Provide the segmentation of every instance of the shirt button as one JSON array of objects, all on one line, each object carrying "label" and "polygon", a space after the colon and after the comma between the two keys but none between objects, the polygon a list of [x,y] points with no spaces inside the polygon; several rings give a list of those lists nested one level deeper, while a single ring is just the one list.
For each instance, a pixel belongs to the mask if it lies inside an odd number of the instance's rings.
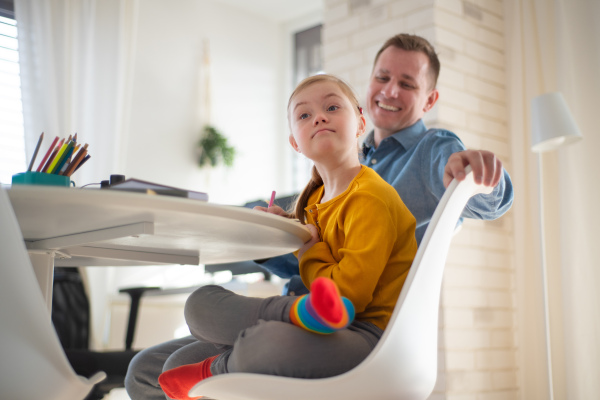
[{"label": "shirt button", "polygon": [[311,213],[313,213],[313,210],[311,209],[308,211]]},{"label": "shirt button", "polygon": [[370,161],[372,165],[373,165],[377,163],[377,159],[371,159],[371,161]]}]

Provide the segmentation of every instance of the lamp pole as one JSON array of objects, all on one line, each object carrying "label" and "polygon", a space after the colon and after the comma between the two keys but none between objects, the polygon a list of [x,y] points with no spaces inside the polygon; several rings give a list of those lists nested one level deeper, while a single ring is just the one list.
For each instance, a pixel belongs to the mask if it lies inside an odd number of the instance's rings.
[{"label": "lamp pole", "polygon": [[548,275],[546,257],[546,251],[544,215],[544,203],[543,180],[543,170],[542,153],[537,153],[538,163],[538,180],[539,202],[539,217],[540,239],[541,263],[542,286],[543,296],[544,317],[545,335],[545,339],[547,362],[547,370],[548,382],[549,400],[554,400],[552,360],[551,341],[550,318],[548,286]]},{"label": "lamp pole", "polygon": [[539,220],[542,282],[547,364],[549,399],[554,400],[552,359],[551,352],[551,339],[548,276],[546,257],[544,201],[543,180],[543,170],[542,153],[555,150],[562,146],[580,140],[582,136],[561,93],[554,92],[540,95],[532,99],[531,118],[532,130],[531,151],[538,153],[538,184],[540,211]]}]

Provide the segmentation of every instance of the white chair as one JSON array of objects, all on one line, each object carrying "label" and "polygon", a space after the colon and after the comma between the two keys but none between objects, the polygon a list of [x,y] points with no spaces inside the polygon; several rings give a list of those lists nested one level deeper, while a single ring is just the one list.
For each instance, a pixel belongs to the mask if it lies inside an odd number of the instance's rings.
[{"label": "white chair", "polygon": [[438,205],[422,241],[387,328],[374,350],[363,362],[353,369],[341,375],[320,379],[303,379],[244,373],[233,373],[214,376],[195,385],[189,392],[190,397],[201,396],[221,400],[296,400],[316,399],[329,400],[375,399],[380,400],[424,400],[430,395],[435,385],[437,373],[438,323],[438,312],[443,272],[446,258],[457,221],[468,199],[476,193],[490,192],[491,188],[475,185],[471,171],[469,166],[467,177],[463,182],[452,181]]},{"label": "white chair", "polygon": [[72,400],[80,400],[86,397],[94,385],[106,377],[102,371],[89,379],[76,375],[68,362],[52,324],[46,303],[43,298],[24,244],[23,238],[9,199],[4,189],[0,185],[0,398],[20,400],[31,399]]}]

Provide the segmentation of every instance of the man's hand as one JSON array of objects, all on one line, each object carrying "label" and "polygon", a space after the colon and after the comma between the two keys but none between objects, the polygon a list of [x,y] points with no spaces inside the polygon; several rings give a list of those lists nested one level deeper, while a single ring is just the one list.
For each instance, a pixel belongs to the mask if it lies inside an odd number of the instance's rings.
[{"label": "man's hand", "polygon": [[312,236],[310,240],[305,243],[304,244],[299,250],[298,256],[298,260],[301,260],[302,257],[305,251],[306,251],[316,243],[320,241],[320,239],[319,234],[317,229],[314,225],[310,224],[306,224],[305,226],[307,227]]},{"label": "man's hand", "polygon": [[465,180],[465,166],[470,165],[474,175],[474,179],[477,184],[483,183],[485,186],[494,187],[498,185],[502,176],[502,162],[491,152],[483,150],[467,150],[455,153],[450,156],[444,170],[443,184],[446,188],[455,177],[459,181]]}]

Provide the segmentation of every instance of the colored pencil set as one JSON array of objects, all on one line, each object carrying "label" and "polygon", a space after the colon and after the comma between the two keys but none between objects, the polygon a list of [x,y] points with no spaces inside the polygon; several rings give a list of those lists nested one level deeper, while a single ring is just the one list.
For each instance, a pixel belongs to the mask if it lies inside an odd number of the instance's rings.
[{"label": "colored pencil set", "polygon": [[[91,157],[87,152],[88,144],[82,146],[77,143],[77,133],[73,136],[69,135],[67,139],[62,138],[59,142],[59,137],[56,136],[39,165],[36,171],[46,173],[60,175],[69,177]],[[32,158],[29,165],[28,171],[32,171],[33,166],[43,140],[44,134],[42,131]]]}]

